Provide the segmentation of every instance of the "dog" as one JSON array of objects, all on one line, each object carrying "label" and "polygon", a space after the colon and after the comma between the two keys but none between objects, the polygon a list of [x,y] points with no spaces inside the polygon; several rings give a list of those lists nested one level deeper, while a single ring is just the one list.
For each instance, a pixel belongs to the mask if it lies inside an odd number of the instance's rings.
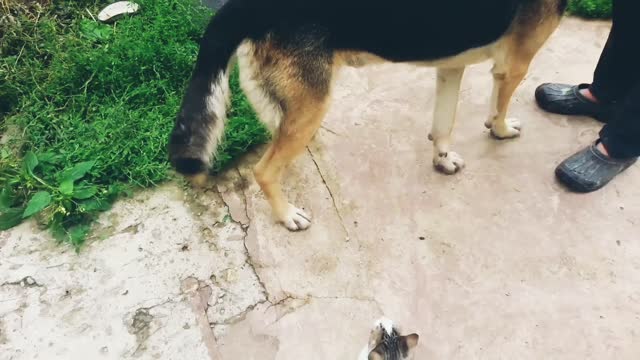
[{"label": "dog", "polygon": [[526,75],[531,61],[558,25],[567,5],[567,0],[396,0],[230,0],[213,17],[202,38],[196,63],[169,141],[169,160],[178,172],[194,180],[205,176],[223,132],[229,100],[228,78],[237,57],[241,87],[260,118],[273,131],[273,140],[254,170],[255,177],[279,222],[292,231],[307,229],[311,224],[309,215],[287,201],[281,190],[281,179],[285,169],[306,147],[319,127],[327,110],[335,76],[341,66],[360,66],[380,62],[409,63],[437,68],[437,93],[432,130],[428,137],[434,145],[433,165],[441,172],[452,175],[464,166],[463,159],[450,148],[452,130],[455,120],[461,80],[466,66],[492,59],[494,84],[491,99],[491,112],[485,124],[497,139],[516,138],[520,133],[520,122],[506,117],[512,94]]}]

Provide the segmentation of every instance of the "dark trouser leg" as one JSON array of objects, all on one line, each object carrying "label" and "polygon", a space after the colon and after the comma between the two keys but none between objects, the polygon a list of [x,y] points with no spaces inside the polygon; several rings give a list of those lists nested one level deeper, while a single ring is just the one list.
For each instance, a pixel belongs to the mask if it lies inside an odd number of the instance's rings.
[{"label": "dark trouser leg", "polygon": [[581,92],[584,87],[549,83],[540,85],[536,90],[535,97],[539,106],[548,112],[569,115],[581,115],[593,117],[603,122],[609,122],[612,117],[612,111],[618,101],[622,101],[634,85],[640,78],[640,53],[638,49],[640,42],[640,22],[638,18],[640,11],[640,0],[613,0],[613,24],[605,47],[599,60],[590,89],[592,94],[598,99],[598,103],[593,102]]},{"label": "dark trouser leg", "polygon": [[612,158],[622,159],[640,156],[640,79],[633,86],[626,96],[622,99],[618,101],[614,110],[614,115],[610,122],[600,131],[600,139]]},{"label": "dark trouser leg", "polygon": [[601,103],[609,103],[622,100],[640,78],[640,51],[638,51],[638,43],[640,36],[640,21],[637,20],[640,13],[640,0],[613,0],[613,25],[606,44],[594,74],[594,79],[590,90]]}]

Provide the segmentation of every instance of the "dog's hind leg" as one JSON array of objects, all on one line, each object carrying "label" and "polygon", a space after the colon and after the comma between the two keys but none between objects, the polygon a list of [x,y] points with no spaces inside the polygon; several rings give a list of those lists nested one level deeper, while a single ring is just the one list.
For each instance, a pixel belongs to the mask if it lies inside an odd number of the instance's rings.
[{"label": "dog's hind leg", "polygon": [[322,122],[327,108],[328,98],[306,98],[302,94],[299,98],[295,99],[284,115],[283,120],[273,142],[254,169],[255,178],[269,202],[276,218],[280,222],[288,229],[292,231],[303,230],[310,226],[310,216],[302,210],[289,203],[282,192],[281,183],[283,173],[286,168],[296,157],[302,153]]},{"label": "dog's hind leg", "polygon": [[459,171],[464,165],[464,161],[457,153],[450,151],[451,137],[455,121],[461,83],[464,71],[464,67],[459,68],[438,68],[437,73],[436,100],[432,130],[429,137],[434,142],[434,150],[433,165],[440,171],[446,174],[453,174]]},{"label": "dog's hind leg", "polygon": [[302,153],[320,126],[328,107],[330,90],[332,81],[332,54],[322,48],[304,47],[286,48],[267,41],[255,44],[255,49],[245,47],[238,52],[241,69],[241,82],[248,97],[262,120],[275,118],[276,122],[272,142],[254,170],[255,178],[270,204],[276,219],[291,231],[304,230],[310,226],[310,216],[302,210],[289,203],[283,194],[281,182],[285,169],[296,157]]}]

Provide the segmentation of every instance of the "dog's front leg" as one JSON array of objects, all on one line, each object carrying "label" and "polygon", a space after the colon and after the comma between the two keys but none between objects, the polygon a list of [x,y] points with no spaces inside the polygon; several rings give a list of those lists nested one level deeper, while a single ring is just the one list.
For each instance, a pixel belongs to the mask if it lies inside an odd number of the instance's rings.
[{"label": "dog's front leg", "polygon": [[446,174],[453,174],[459,171],[464,165],[464,161],[457,153],[450,151],[451,135],[455,122],[458,101],[461,82],[465,67],[459,68],[438,68],[437,73],[436,100],[432,130],[429,138],[434,142],[434,150],[433,165],[440,171]]}]

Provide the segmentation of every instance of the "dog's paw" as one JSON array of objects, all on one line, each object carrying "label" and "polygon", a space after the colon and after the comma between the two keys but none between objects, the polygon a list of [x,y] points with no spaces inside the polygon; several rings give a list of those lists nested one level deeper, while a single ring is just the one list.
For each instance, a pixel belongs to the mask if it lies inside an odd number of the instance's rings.
[{"label": "dog's paw", "polygon": [[288,230],[293,231],[300,231],[305,230],[310,227],[311,223],[311,217],[306,213],[302,210],[296,207],[289,203],[288,206],[284,213],[279,220]]},{"label": "dog's paw", "polygon": [[521,130],[521,123],[518,119],[512,118],[507,118],[503,124],[493,123],[491,127],[491,133],[495,138],[500,139],[507,139],[514,138],[520,136]]},{"label": "dog's paw", "polygon": [[449,152],[445,153],[441,153],[434,157],[433,163],[435,168],[439,171],[445,174],[451,175],[456,173],[461,170],[464,166],[464,161],[460,155],[454,152]]}]

